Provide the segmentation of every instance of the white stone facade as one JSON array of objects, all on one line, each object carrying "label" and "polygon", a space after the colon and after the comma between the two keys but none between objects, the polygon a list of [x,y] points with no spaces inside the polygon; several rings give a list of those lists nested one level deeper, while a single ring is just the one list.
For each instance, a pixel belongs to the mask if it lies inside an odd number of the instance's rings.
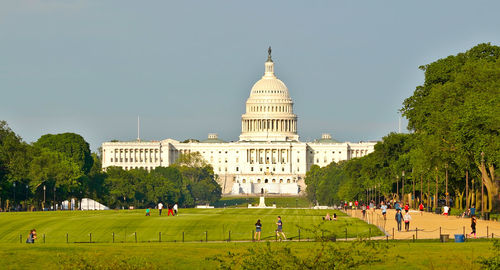
[{"label": "white stone facade", "polygon": [[330,134],[323,134],[321,139],[311,142],[300,142],[297,132],[297,117],[293,112],[293,103],[285,84],[274,75],[274,65],[269,51],[268,60],[265,64],[265,74],[253,87],[249,98],[246,104],[246,113],[242,115],[242,131],[238,142],[225,142],[218,139],[216,134],[210,134],[207,140],[199,142],[193,141],[185,143],[170,139],[160,141],[108,142],[103,143],[102,148],[103,168],[117,166],[127,169],[142,168],[150,170],[160,166],[166,167],[174,163],[181,154],[199,152],[212,167],[225,194],[257,194],[263,192],[275,194],[299,194],[305,190],[304,176],[312,165],[326,166],[332,162],[336,162],[366,155],[374,150],[375,142],[341,143],[332,140]]}]

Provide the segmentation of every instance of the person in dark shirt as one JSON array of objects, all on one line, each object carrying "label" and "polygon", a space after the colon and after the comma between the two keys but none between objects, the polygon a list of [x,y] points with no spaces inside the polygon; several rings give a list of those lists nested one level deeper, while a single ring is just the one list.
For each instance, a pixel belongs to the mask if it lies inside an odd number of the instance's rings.
[{"label": "person in dark shirt", "polygon": [[254,236],[254,240],[260,241],[261,235],[262,225],[260,219],[259,219],[255,225],[256,229]]},{"label": "person in dark shirt", "polygon": [[280,216],[278,216],[278,220],[276,224],[277,226],[276,232],[277,238],[279,238],[280,242],[282,240],[280,236],[280,234],[282,235],[284,240],[286,240],[286,237],[282,229],[282,224],[283,224]]},{"label": "person in dark shirt", "polygon": [[397,222],[398,231],[401,231],[402,227],[402,224],[403,216],[400,209],[397,209],[397,211],[395,215],[395,219]]}]

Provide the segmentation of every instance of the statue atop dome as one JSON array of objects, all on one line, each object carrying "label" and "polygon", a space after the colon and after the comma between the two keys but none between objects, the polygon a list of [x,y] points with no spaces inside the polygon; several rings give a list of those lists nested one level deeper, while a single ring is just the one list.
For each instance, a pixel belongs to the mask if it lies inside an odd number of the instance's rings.
[{"label": "statue atop dome", "polygon": [[271,52],[272,52],[271,46],[269,46],[268,51],[268,57],[267,61],[270,62],[272,62],[271,56]]}]

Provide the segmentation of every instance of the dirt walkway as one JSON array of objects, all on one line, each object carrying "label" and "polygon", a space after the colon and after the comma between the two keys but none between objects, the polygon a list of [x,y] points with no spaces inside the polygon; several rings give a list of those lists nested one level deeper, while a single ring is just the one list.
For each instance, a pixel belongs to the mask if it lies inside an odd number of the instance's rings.
[{"label": "dirt walkway", "polygon": [[[410,231],[404,231],[404,222],[402,225],[403,231],[397,232],[397,224],[395,220],[395,210],[391,209],[387,211],[387,219],[385,223],[380,210],[367,210],[367,215],[365,219],[368,223],[373,224],[384,230],[391,239],[394,233],[394,239],[412,239],[414,235],[419,239],[439,239],[440,234],[448,234],[450,238],[454,238],[454,234],[469,234],[471,231],[471,218],[459,218],[455,216],[445,216],[427,212],[421,213],[415,210],[410,210],[410,214],[412,219],[410,223]],[[500,222],[494,221],[487,221],[478,219],[476,229],[478,238],[492,237],[492,233],[495,238],[500,237]],[[348,210],[347,214],[351,216],[363,219],[361,210]]]}]

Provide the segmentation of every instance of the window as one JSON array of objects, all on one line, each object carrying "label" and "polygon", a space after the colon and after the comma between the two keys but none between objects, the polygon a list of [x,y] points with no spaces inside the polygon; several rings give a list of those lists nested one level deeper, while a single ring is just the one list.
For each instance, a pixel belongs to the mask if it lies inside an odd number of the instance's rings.
[{"label": "window", "polygon": [[243,178],[242,183],[246,183],[246,179],[244,179]]},{"label": "window", "polygon": [[290,183],[290,179],[287,179],[287,183]]},{"label": "window", "polygon": [[251,167],[251,171],[254,171],[254,169],[255,168]]},{"label": "window", "polygon": [[283,183],[283,179],[280,179],[280,183]]},{"label": "window", "polygon": [[282,172],[286,171],[285,170],[283,166],[282,168]]},{"label": "window", "polygon": [[257,179],[257,183],[261,183],[261,179]]},{"label": "window", "polygon": [[111,162],[113,162],[113,158],[111,158]]},{"label": "window", "polygon": [[268,183],[268,179],[265,179],[265,183]]},{"label": "window", "polygon": [[276,179],[272,179],[272,183],[276,183]]},{"label": "window", "polygon": [[236,171],[239,171],[239,167],[236,167]]},{"label": "window", "polygon": [[261,167],[260,169],[261,173],[263,170]]}]

